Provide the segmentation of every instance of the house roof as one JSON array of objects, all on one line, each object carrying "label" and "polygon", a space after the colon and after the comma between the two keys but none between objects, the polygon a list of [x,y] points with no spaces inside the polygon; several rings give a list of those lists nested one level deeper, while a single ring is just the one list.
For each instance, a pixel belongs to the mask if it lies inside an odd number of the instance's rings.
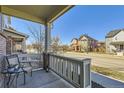
[{"label": "house roof", "polygon": [[81,35],[79,39],[79,40],[84,36],[87,38],[97,41],[97,40],[85,34],[83,35]]},{"label": "house roof", "polygon": [[76,38],[74,38],[70,41],[72,42],[74,40],[79,40]]},{"label": "house roof", "polygon": [[118,30],[109,31],[111,32],[107,33],[106,38],[108,38],[113,37],[121,31],[124,30],[124,29],[116,29]]},{"label": "house roof", "polygon": [[11,33],[13,33],[24,37],[28,38],[29,36],[23,33],[17,31],[11,27],[7,28],[4,28],[2,29]]},{"label": "house roof", "polygon": [[7,38],[7,36],[2,32],[0,32],[0,35],[4,37],[5,38]]}]

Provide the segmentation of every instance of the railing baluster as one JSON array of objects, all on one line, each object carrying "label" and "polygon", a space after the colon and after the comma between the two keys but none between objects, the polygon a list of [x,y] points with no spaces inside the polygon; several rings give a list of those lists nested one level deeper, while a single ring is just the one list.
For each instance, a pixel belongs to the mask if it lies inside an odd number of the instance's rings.
[{"label": "railing baluster", "polygon": [[63,74],[66,78],[66,63],[64,59],[63,66]]},{"label": "railing baluster", "polygon": [[75,80],[77,84],[78,82],[78,66],[79,65],[75,64]]},{"label": "railing baluster", "polygon": [[62,76],[63,74],[63,58],[62,60],[61,63],[62,61],[61,67],[62,65]]},{"label": "railing baluster", "polygon": [[[90,81],[89,75],[90,75],[90,71],[89,70],[87,71],[88,74],[86,74],[86,72],[84,71],[84,66],[88,66],[86,67],[85,68],[85,69],[90,69],[90,62],[91,60],[90,59],[86,59],[85,58],[85,64],[87,60],[88,60],[89,63],[87,63],[89,65],[85,65],[83,64],[84,62],[83,60],[74,59],[72,58],[64,57],[56,55],[50,54],[49,59],[50,65],[49,65],[51,69],[59,75],[61,76],[71,83],[77,87],[86,87],[91,85],[88,85]],[[84,83],[86,82],[83,80],[89,81],[88,82],[87,81],[85,85]],[[86,79],[84,79],[84,75],[86,75],[85,78]],[[88,77],[87,79],[86,77]]]}]

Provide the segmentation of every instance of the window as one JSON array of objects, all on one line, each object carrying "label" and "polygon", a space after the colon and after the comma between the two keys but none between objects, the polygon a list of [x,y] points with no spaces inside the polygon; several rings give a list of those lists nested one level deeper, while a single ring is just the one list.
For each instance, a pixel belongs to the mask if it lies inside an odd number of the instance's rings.
[{"label": "window", "polygon": [[120,50],[124,50],[124,45],[120,45]]}]

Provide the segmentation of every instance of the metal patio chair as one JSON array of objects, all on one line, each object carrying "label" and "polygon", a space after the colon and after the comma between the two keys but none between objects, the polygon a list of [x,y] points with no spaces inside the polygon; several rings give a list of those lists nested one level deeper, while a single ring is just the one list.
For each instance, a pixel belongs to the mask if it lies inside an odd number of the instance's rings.
[{"label": "metal patio chair", "polygon": [[[26,81],[25,73],[26,75],[27,71],[25,70],[24,70],[23,66],[21,66],[18,56],[19,55],[14,54],[12,55],[6,56],[7,65],[6,70],[5,68],[2,72],[5,76],[6,79],[6,75],[7,73],[8,77],[7,87],[10,87],[14,80],[15,78],[16,80],[16,88],[17,86],[17,80],[20,73],[23,73],[24,75],[24,85]],[[12,76],[14,76],[14,77],[11,81]]]},{"label": "metal patio chair", "polygon": [[29,60],[28,59],[28,55],[26,54],[20,54],[22,55],[18,55],[19,60],[21,65],[23,66],[24,70],[26,70],[26,71],[31,73],[31,77],[32,75],[33,70],[32,72],[33,67],[31,63],[33,62]]}]

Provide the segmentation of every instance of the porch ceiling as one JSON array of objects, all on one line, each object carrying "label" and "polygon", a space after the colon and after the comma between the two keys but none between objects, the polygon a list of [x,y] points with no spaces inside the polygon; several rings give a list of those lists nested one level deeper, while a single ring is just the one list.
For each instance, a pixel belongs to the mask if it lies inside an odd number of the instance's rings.
[{"label": "porch ceiling", "polygon": [[66,12],[74,6],[72,5],[1,5],[0,8],[0,12],[7,15],[13,16],[24,19],[35,22],[43,24],[46,24],[48,22],[52,22],[60,16]]}]

